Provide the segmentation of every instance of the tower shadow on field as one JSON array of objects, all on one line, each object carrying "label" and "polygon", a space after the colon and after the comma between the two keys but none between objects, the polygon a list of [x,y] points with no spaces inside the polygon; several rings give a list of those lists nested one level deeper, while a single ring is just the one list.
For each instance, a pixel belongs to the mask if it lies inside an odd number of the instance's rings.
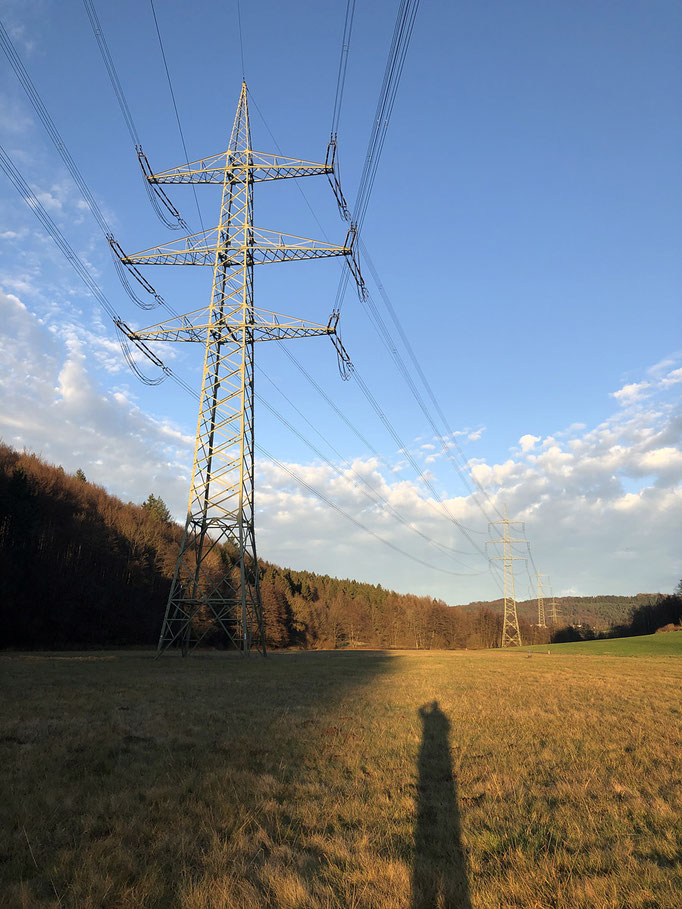
[{"label": "tower shadow on field", "polygon": [[422,740],[418,758],[417,811],[413,876],[412,881],[412,909],[471,909],[465,854],[462,848],[458,801],[449,743],[450,723],[435,701],[420,708],[419,715],[422,721]]}]

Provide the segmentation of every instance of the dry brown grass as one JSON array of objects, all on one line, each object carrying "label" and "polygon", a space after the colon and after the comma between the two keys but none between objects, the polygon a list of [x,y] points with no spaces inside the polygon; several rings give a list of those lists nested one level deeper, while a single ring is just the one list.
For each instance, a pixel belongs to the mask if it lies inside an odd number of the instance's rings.
[{"label": "dry brown grass", "polygon": [[153,662],[149,654],[109,654],[87,659],[5,656],[0,661],[3,689],[0,765],[5,782],[0,811],[0,882],[3,905],[30,907],[181,907],[187,909],[271,907],[492,907],[676,909],[682,904],[680,735],[682,660],[672,657],[551,656],[502,653],[375,653],[273,654],[267,660],[211,654]]}]

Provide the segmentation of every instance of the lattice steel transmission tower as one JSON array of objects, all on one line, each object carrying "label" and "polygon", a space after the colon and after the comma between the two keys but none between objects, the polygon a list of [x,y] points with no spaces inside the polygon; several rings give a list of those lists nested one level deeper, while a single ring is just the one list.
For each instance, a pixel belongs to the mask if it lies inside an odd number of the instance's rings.
[{"label": "lattice steel transmission tower", "polygon": [[146,176],[151,184],[222,184],[222,197],[218,227],[120,259],[128,267],[164,264],[213,266],[211,305],[139,331],[120,323],[130,339],[144,348],[145,341],[180,341],[204,343],[204,365],[187,520],[158,644],[158,654],[173,645],[181,645],[183,656],[212,629],[218,629],[231,644],[247,653],[252,647],[265,654],[265,637],[259,583],[254,524],[254,342],[330,334],[340,357],[348,359],[335,332],[339,314],[333,314],[326,326],[284,316],[254,307],[253,265],[345,255],[359,287],[363,284],[354,255],[355,228],[351,226],[343,247],[254,227],[253,196],[255,182],[326,174],[337,193],[333,161],[320,164],[252,150],[246,86],[243,82],[227,152]]},{"label": "lattice steel transmission tower", "polygon": [[545,593],[542,578],[548,576],[536,573],[537,592],[538,614],[538,627],[546,627],[545,614],[545,604],[544,606]]},{"label": "lattice steel transmission tower", "polygon": [[516,539],[511,537],[511,525],[520,524],[524,530],[524,522],[508,520],[506,504],[504,509],[504,517],[501,521],[489,522],[489,533],[492,526],[502,525],[502,536],[498,538],[487,541],[488,544],[502,544],[502,556],[492,556],[490,561],[502,561],[504,572],[504,614],[501,645],[503,647],[522,645],[517,613],[513,567],[513,561],[527,561],[523,557],[513,556],[512,543],[527,543],[526,539]]},{"label": "lattice steel transmission tower", "polygon": [[550,612],[550,620],[552,627],[556,627],[559,623],[556,604],[554,595],[552,597]]}]

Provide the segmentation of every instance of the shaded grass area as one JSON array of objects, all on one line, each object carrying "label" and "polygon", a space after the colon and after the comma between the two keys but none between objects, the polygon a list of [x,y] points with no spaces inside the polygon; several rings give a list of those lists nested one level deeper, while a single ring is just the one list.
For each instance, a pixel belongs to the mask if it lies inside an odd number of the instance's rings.
[{"label": "shaded grass area", "polygon": [[0,753],[7,794],[0,804],[0,886],[5,905],[101,907],[374,907],[552,907],[556,909],[678,907],[682,890],[681,710],[682,661],[653,657],[638,660],[515,653],[356,653],[274,654],[266,660],[211,654],[153,662],[148,654],[5,656],[0,659],[3,689]]},{"label": "shaded grass area", "polygon": [[547,652],[562,654],[608,655],[619,656],[669,656],[682,657],[682,631],[674,631],[633,637],[544,645],[535,645],[530,647],[530,651]]}]

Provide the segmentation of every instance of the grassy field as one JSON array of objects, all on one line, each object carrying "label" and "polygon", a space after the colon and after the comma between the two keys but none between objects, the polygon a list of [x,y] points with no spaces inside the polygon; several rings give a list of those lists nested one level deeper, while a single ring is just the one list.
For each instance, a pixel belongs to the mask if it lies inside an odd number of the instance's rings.
[{"label": "grassy field", "polygon": [[558,655],[563,654],[582,654],[594,656],[604,655],[621,656],[670,656],[682,658],[682,631],[675,631],[634,637],[546,645],[534,645],[529,649],[542,653],[549,651]]},{"label": "grassy field", "polygon": [[280,907],[424,907],[575,909],[602,907],[679,909],[682,894],[681,659],[648,654],[635,659],[585,653],[579,657],[553,646],[551,655],[525,652],[289,653],[249,659],[210,653],[157,661],[145,653],[2,655],[0,762],[4,783],[0,809],[0,902],[9,907],[181,907],[185,909]]}]

